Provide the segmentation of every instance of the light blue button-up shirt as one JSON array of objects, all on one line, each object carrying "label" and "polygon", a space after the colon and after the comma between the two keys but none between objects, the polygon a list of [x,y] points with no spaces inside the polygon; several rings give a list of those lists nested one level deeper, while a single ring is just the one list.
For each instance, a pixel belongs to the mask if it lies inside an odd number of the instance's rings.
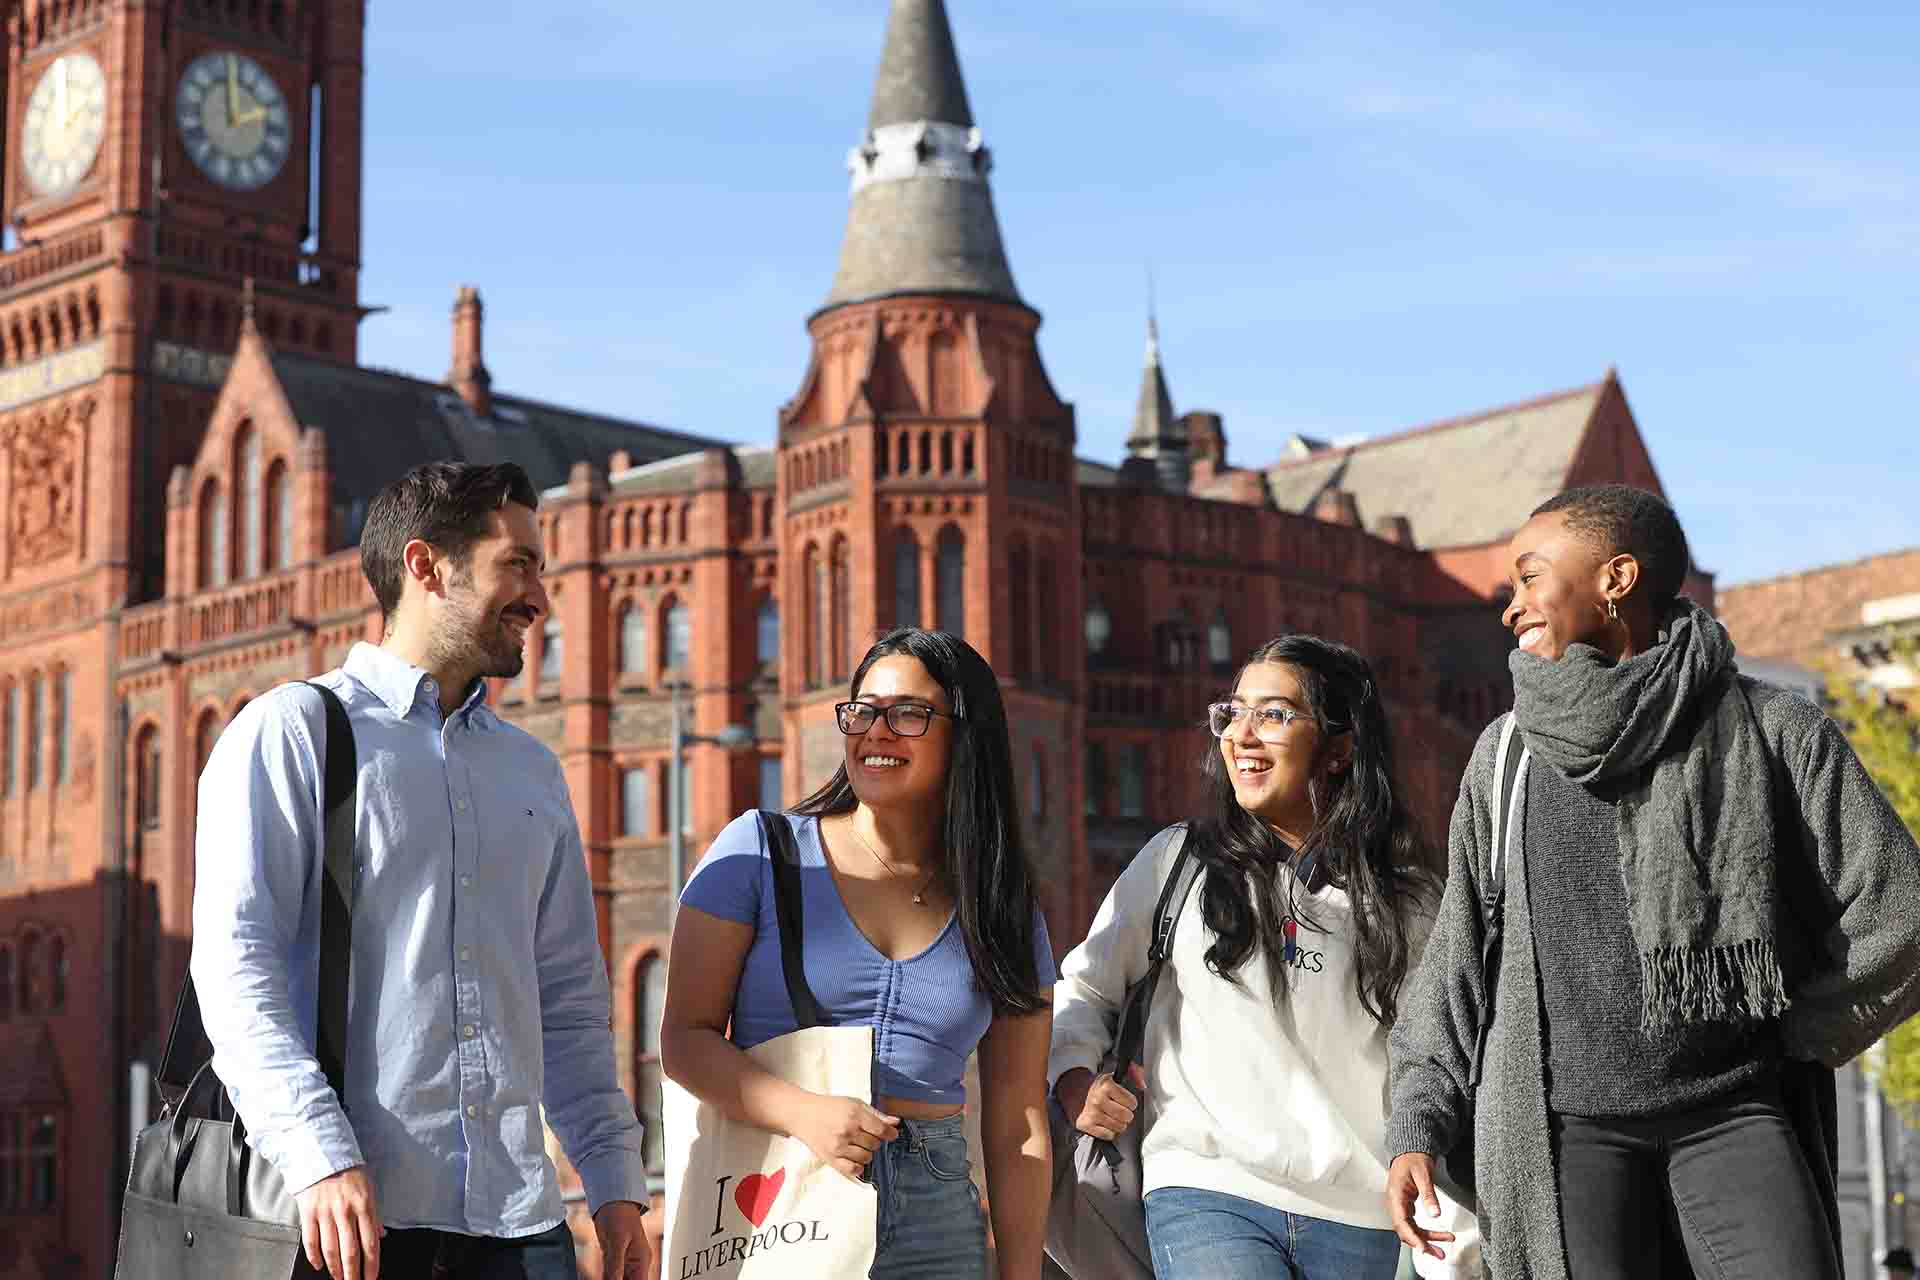
[{"label": "light blue button-up shirt", "polygon": [[552,1228],[564,1216],[554,1167],[545,1152],[541,1107],[582,1179],[592,1211],[611,1199],[647,1202],[639,1122],[616,1077],[610,1026],[610,996],[582,844],[560,766],[549,749],[490,710],[481,684],[454,714],[443,717],[434,679],[379,648],[357,644],[342,668],[317,678],[340,696],[354,729],[359,767],[345,1111],[315,1058],[325,719],[317,693],[293,683],[252,701],[220,737],[200,782],[191,968],[219,1073],[257,1149],[295,1190],[356,1164],[368,1167],[385,1224],[515,1238]]}]

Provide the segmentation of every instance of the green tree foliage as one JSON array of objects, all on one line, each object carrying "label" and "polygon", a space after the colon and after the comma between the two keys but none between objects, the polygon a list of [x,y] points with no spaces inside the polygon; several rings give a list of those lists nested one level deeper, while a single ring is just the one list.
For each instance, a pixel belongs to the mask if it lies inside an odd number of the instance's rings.
[{"label": "green tree foliage", "polygon": [[[1920,716],[1912,709],[1920,699],[1888,697],[1884,692],[1837,677],[1828,682],[1833,715],[1841,723],[1859,757],[1908,828],[1920,836]],[[1898,1027],[1869,1054],[1865,1064],[1890,1102],[1912,1122],[1920,1123],[1920,1017]],[[1911,642],[1900,646],[1894,660],[1920,670],[1920,655]]]}]

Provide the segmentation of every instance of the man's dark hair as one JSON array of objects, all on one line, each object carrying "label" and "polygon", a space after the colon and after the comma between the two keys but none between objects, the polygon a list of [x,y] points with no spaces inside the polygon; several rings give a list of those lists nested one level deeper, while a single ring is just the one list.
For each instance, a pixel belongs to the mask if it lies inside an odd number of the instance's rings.
[{"label": "man's dark hair", "polygon": [[524,469],[514,462],[488,465],[435,461],[417,466],[381,491],[370,504],[360,538],[363,571],[385,616],[390,618],[400,602],[405,574],[403,551],[409,540],[422,539],[445,553],[457,568],[468,565],[473,543],[488,531],[488,513],[504,508],[510,501],[537,510],[539,497]]},{"label": "man's dark hair", "polygon": [[1674,511],[1654,493],[1627,485],[1601,485],[1572,488],[1542,503],[1532,514],[1564,513],[1568,529],[1600,545],[1609,555],[1630,554],[1638,561],[1650,603],[1658,610],[1679,595],[1691,563],[1686,537]]}]

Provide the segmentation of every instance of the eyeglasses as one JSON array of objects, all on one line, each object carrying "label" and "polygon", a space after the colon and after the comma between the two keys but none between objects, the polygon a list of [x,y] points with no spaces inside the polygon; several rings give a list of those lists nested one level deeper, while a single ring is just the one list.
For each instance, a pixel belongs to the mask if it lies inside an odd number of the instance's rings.
[{"label": "eyeglasses", "polygon": [[[1285,705],[1272,705],[1255,708],[1229,702],[1208,705],[1208,727],[1214,737],[1229,737],[1246,716],[1252,716],[1256,738],[1267,741],[1279,741],[1290,724],[1297,719],[1313,719],[1309,714]],[[1331,732],[1343,731],[1346,726],[1331,722],[1325,727]]]},{"label": "eyeglasses", "polygon": [[918,737],[927,733],[933,718],[937,716],[958,721],[956,717],[919,703],[897,703],[885,707],[858,701],[836,703],[834,709],[839,730],[846,736],[859,736],[870,730],[883,714],[890,731],[900,737]]}]

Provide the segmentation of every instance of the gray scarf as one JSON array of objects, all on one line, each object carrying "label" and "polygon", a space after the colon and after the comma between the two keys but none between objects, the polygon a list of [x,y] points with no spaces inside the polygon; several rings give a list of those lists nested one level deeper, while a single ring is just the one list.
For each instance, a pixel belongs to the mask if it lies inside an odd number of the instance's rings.
[{"label": "gray scarf", "polygon": [[1573,783],[1613,780],[1622,790],[1617,807],[1620,863],[1643,980],[1643,1031],[1655,1035],[1688,1023],[1768,1019],[1784,1012],[1788,1000],[1775,946],[1775,840],[1770,795],[1734,793],[1728,781],[1770,777],[1769,756],[1750,704],[1734,680],[1733,645],[1725,629],[1706,611],[1683,599],[1668,617],[1655,646],[1617,665],[1591,646],[1575,643],[1557,663],[1516,649],[1510,656],[1517,725],[1532,752]]}]

